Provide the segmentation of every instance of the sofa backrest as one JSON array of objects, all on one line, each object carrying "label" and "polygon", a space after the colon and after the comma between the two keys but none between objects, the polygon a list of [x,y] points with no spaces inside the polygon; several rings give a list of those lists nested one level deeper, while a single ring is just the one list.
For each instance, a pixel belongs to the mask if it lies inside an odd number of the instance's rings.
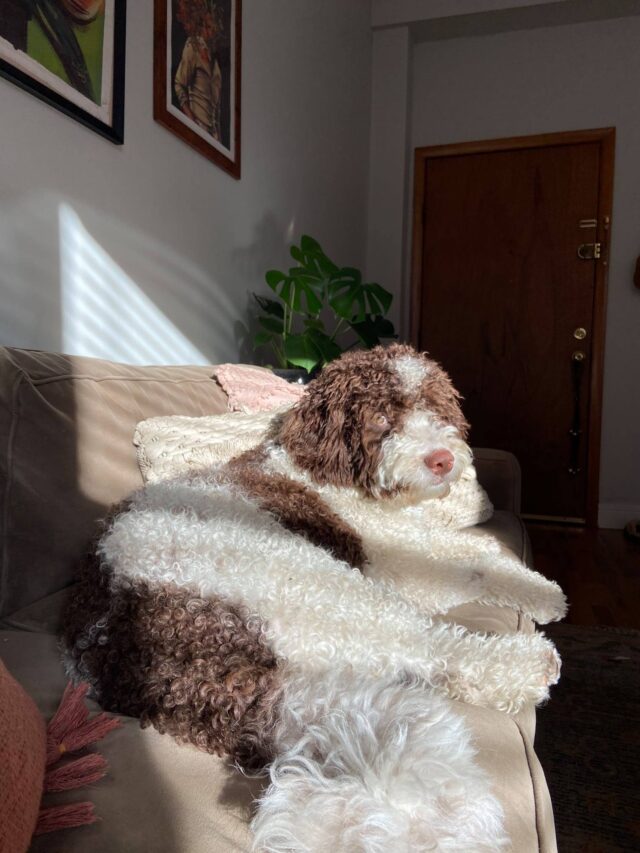
[{"label": "sofa backrest", "polygon": [[142,485],[132,438],[137,422],[153,416],[179,414],[194,416],[226,412],[228,399],[213,377],[213,367],[136,367],[88,358],[0,347],[0,610],[2,618],[70,584],[87,545],[108,508]]}]

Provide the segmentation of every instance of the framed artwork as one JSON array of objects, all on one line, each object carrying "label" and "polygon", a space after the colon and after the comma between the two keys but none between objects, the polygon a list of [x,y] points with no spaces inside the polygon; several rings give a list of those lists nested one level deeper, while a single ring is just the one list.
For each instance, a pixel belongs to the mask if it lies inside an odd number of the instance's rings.
[{"label": "framed artwork", "polygon": [[123,142],[124,114],[125,30],[126,0],[0,0],[0,75],[118,144]]},{"label": "framed artwork", "polygon": [[154,118],[188,144],[236,178],[240,178],[241,23],[242,19],[241,0],[155,0],[154,41]]}]

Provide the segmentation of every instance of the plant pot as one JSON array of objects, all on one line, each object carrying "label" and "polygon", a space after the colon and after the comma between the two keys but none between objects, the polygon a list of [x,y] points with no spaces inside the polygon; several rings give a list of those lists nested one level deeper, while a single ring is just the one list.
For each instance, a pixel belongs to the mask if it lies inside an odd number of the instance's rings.
[{"label": "plant pot", "polygon": [[283,369],[277,368],[272,368],[272,372],[277,376],[286,380],[287,382],[304,385],[308,383],[314,377],[302,368],[287,368]]}]

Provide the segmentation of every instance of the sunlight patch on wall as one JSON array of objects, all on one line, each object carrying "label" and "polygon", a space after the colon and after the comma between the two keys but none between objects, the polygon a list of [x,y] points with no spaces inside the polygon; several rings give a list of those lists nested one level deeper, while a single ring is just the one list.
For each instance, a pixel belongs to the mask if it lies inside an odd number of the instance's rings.
[{"label": "sunlight patch on wall", "polygon": [[208,360],[142,291],[87,230],[74,210],[67,203],[59,206],[60,270],[62,305],[62,335],[63,351],[132,364],[207,364]]}]

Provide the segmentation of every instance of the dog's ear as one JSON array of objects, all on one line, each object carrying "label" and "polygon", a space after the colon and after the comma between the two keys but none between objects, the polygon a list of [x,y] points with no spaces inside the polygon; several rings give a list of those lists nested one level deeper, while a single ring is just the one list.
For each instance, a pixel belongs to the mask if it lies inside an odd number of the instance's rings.
[{"label": "dog's ear", "polygon": [[466,440],[469,430],[469,425],[463,413],[461,406],[462,397],[453,384],[448,374],[435,362],[425,357],[430,368],[421,388],[421,396],[427,408],[437,414],[443,421],[456,427],[460,433],[461,437]]},{"label": "dog's ear", "polygon": [[[388,354],[384,348],[378,346],[372,350],[350,352],[325,367],[320,374],[308,387],[307,392],[290,412],[285,415],[276,438],[285,448],[295,464],[309,472],[317,483],[341,486],[358,486],[372,494],[375,487],[375,474],[379,460],[381,440],[385,434],[386,416],[402,409],[403,404],[400,380],[390,368]],[[378,423],[382,416],[384,424]]]},{"label": "dog's ear", "polygon": [[343,486],[354,485],[353,455],[350,441],[353,425],[348,422],[349,409],[344,386],[325,374],[334,372],[325,370],[311,385],[308,391],[290,412],[284,416],[277,438],[287,451],[296,465],[310,473],[316,482]]}]

